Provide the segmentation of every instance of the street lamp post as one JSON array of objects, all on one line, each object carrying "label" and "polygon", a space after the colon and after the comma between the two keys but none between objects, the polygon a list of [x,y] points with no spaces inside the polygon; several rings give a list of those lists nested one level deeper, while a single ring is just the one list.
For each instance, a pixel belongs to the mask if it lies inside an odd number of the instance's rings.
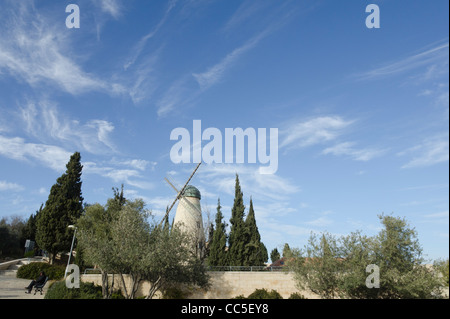
[{"label": "street lamp post", "polygon": [[64,278],[68,277],[67,276],[67,272],[70,262],[70,261],[72,255],[74,242],[76,236],[77,228],[73,225],[69,225],[68,228],[74,229],[74,233],[72,241],[71,248],[69,256]]}]

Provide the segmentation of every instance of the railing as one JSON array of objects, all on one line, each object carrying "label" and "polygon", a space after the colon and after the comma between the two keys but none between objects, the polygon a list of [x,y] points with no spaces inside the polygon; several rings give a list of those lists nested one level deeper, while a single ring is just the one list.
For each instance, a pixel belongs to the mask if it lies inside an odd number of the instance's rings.
[{"label": "railing", "polygon": [[[275,272],[288,271],[288,269],[285,265],[284,267],[278,266],[223,266],[208,266],[206,270],[213,272],[263,272],[261,271],[268,272]],[[100,269],[91,268],[87,268],[84,270],[84,274],[97,274],[101,273]]]},{"label": "railing", "polygon": [[211,266],[207,267],[208,271],[224,272],[225,271],[253,272],[268,271],[286,271],[288,267],[272,266],[274,267],[266,266]]},{"label": "railing", "polygon": [[101,270],[97,268],[98,269],[94,268],[87,268],[84,270],[84,274],[100,274],[101,272]]}]

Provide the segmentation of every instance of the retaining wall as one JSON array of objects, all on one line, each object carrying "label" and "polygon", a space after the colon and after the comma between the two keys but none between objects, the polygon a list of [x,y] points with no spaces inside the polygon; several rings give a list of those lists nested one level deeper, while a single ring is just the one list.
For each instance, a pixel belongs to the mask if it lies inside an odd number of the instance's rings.
[{"label": "retaining wall", "polygon": [[[308,291],[300,291],[296,288],[292,273],[286,272],[209,272],[211,285],[210,290],[206,291],[199,289],[192,290],[188,298],[195,299],[227,299],[242,295],[246,297],[257,289],[265,288],[269,291],[273,289],[279,292],[283,298],[288,298],[291,294],[296,292],[300,293],[309,299],[315,299],[319,297]],[[81,276],[81,280],[85,282],[92,282],[101,286],[101,275],[97,274],[87,274]],[[139,287],[136,297],[148,295],[147,294],[151,285],[147,282],[142,282]],[[115,276],[115,280],[114,287],[123,289],[121,281],[119,276]],[[129,279],[126,275],[125,280],[127,287],[131,286]],[[110,283],[112,278],[110,274]]]}]

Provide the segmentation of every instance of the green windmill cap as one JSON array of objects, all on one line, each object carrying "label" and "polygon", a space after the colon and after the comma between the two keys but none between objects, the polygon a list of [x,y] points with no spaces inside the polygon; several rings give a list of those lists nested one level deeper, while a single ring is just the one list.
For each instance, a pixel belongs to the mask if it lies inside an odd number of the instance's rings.
[{"label": "green windmill cap", "polygon": [[201,198],[201,194],[199,190],[195,187],[191,185],[188,185],[184,190],[183,195],[187,197],[191,197],[198,198],[200,200]]}]

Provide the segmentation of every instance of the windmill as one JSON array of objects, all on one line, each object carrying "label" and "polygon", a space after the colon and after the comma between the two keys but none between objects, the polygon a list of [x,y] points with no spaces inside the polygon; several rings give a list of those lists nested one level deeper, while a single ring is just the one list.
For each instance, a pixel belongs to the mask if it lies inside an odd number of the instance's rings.
[{"label": "windmill", "polygon": [[167,218],[171,210],[177,201],[179,202],[174,219],[174,225],[180,225],[181,229],[188,233],[192,237],[194,242],[193,246],[194,250],[199,257],[203,257],[205,239],[204,235],[201,208],[200,203],[201,195],[198,189],[191,185],[188,185],[190,181],[202,163],[200,162],[195,169],[181,190],[178,190],[166,177],[165,180],[175,191],[177,195],[171,206],[167,210],[165,215],[160,224]]}]

